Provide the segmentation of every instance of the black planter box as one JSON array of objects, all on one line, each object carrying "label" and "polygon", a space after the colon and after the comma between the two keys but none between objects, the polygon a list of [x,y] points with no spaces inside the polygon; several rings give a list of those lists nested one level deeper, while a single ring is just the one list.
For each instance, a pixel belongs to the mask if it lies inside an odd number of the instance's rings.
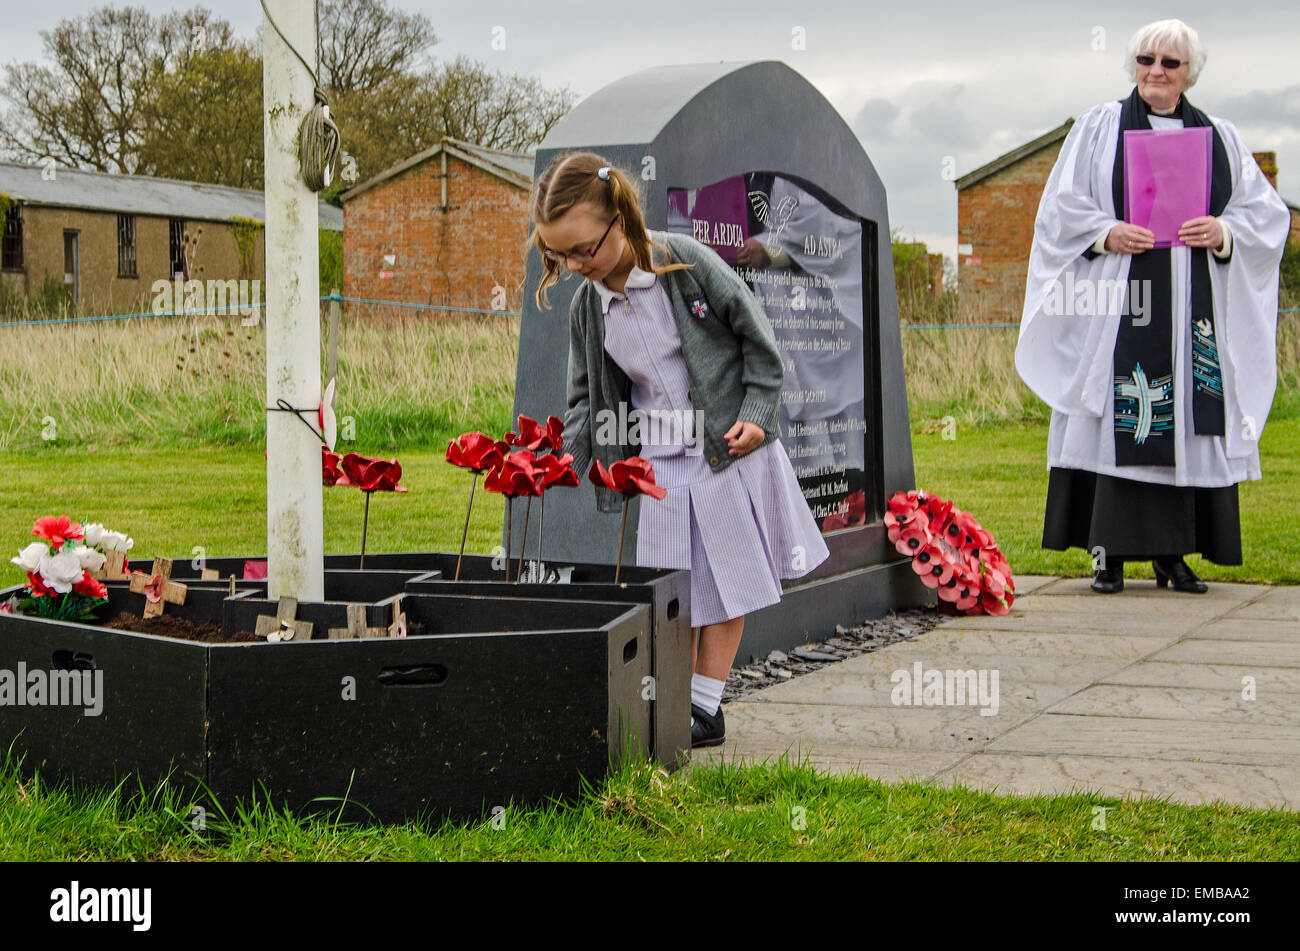
[{"label": "black planter box", "polygon": [[[298,615],[318,621],[311,640],[282,643],[206,644],[31,617],[0,615],[0,670],[86,670],[102,677],[102,709],[91,717],[82,706],[0,706],[0,739],[24,760],[24,771],[104,788],[135,773],[147,789],[170,771],[175,785],[201,796],[200,780],[228,812],[236,798],[263,797],[301,812],[339,810],[344,821],[482,816],[496,807],[575,797],[585,780],[597,784],[613,759],[650,750],[650,704],[641,694],[650,669],[651,609],[641,604],[410,594],[399,598],[411,627],[430,632],[401,638],[326,641],[324,626],[343,626],[347,603],[301,603]],[[227,630],[240,629],[270,601],[197,588],[166,611],[196,620],[222,619]],[[137,612],[141,597],[114,586],[105,613],[120,605]],[[394,599],[366,606],[369,623],[391,618]]]},{"label": "black planter box", "polygon": [[[415,593],[451,593],[643,603],[651,608],[652,628],[651,675],[653,679],[652,702],[652,747],[655,760],[673,770],[689,757],[690,745],[691,626],[689,573],[685,572],[623,565],[617,586],[613,581],[614,566],[591,564],[564,565],[573,569],[568,583],[507,582],[491,556],[465,555],[461,562],[460,581],[454,581],[457,553],[435,553],[383,555],[398,564],[433,568],[433,573],[407,581],[406,590]],[[516,576],[517,562],[511,562],[511,575]]]}]

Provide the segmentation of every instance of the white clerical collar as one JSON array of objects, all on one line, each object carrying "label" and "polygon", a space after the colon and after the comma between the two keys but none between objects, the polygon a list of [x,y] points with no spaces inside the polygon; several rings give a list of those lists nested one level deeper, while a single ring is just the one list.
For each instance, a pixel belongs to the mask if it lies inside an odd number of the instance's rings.
[{"label": "white clerical collar", "polygon": [[[653,286],[658,278],[653,272],[647,272],[634,265],[625,281],[625,288],[645,288]],[[592,281],[593,285],[602,300],[602,311],[607,314],[611,301],[617,298],[621,299],[625,298],[625,294],[621,294],[609,288],[601,281]]]}]

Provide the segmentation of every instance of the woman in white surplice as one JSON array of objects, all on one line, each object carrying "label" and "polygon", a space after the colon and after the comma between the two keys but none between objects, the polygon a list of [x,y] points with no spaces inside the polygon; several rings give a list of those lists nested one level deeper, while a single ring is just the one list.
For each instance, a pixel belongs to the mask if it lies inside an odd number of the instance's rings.
[{"label": "woman in white surplice", "polygon": [[[1036,219],[1016,361],[1021,378],[1053,409],[1048,440],[1049,485],[1042,547],[1062,550],[1079,546],[1094,556],[1094,591],[1121,591],[1124,560],[1153,560],[1158,586],[1199,593],[1207,589],[1182,559],[1194,551],[1218,564],[1242,564],[1237,482],[1261,478],[1258,444],[1275,392],[1278,267],[1290,216],[1231,123],[1197,110],[1182,93],[1195,82],[1206,57],[1196,32],[1176,19],[1141,27],[1130,40],[1126,67],[1137,85],[1125,100],[1104,103],[1085,112],[1072,126],[1045,187]],[[1152,231],[1124,222],[1124,130],[1209,127],[1212,152],[1208,215],[1186,220],[1173,247],[1155,248]]]}]

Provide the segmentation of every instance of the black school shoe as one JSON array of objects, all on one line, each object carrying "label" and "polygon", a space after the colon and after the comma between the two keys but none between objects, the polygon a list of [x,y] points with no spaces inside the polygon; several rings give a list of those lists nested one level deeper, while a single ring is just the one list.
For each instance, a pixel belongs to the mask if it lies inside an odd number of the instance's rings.
[{"label": "black school shoe", "polygon": [[725,719],[720,705],[716,715],[710,715],[697,705],[691,704],[691,713],[693,720],[691,732],[692,748],[716,746],[722,744],[725,740]]}]

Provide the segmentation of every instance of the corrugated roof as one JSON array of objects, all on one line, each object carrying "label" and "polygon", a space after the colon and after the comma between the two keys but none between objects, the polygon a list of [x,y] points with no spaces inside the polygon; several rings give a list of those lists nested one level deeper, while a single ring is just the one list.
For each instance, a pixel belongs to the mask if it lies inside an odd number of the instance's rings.
[{"label": "corrugated roof", "polygon": [[1064,139],[1075,120],[1071,117],[1060,126],[972,171],[956,180],[955,185],[958,190],[964,189],[1032,154],[1047,146]]},{"label": "corrugated roof", "polygon": [[444,136],[438,143],[407,158],[348,190],[341,195],[341,201],[346,202],[398,175],[439,155],[445,147],[449,155],[454,155],[462,160],[523,189],[531,188],[534,166],[534,156],[526,154],[492,149]]},{"label": "corrugated roof", "polygon": [[[264,196],[261,191],[154,177],[93,172],[57,167],[53,178],[48,180],[42,176],[42,166],[0,162],[0,192],[29,204],[183,218],[191,220],[224,221],[237,215],[265,222]],[[340,232],[344,226],[341,208],[319,201],[319,227]]]}]

